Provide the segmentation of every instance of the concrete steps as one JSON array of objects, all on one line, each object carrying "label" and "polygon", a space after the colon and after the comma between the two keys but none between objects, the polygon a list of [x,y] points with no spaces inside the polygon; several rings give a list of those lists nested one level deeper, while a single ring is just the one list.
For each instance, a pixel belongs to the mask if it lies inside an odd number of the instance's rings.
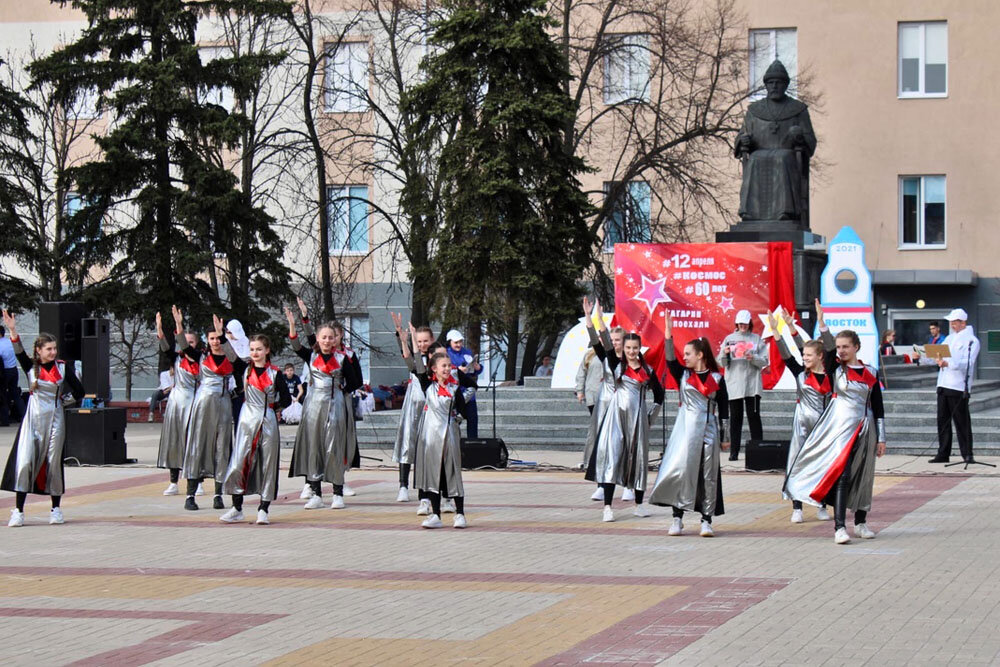
[{"label": "concrete steps", "polygon": [[[510,448],[525,450],[550,449],[581,450],[585,441],[589,415],[568,390],[549,388],[547,379],[528,378],[524,387],[498,387],[496,391],[496,435],[504,440]],[[936,450],[937,436],[935,388],[888,390],[884,395],[888,423],[889,449],[894,454],[931,454]],[[979,415],[975,412],[1000,406],[1000,381],[976,383],[971,404],[975,451],[979,454],[1000,454],[1000,415]],[[780,439],[789,438],[794,402],[794,391],[766,391],[762,397],[762,421],[766,437]],[[367,415],[358,425],[359,442],[363,448],[389,448],[394,440],[400,411],[381,411]],[[480,391],[478,398],[480,435],[492,436],[492,398],[489,391]],[[672,425],[677,405],[677,392],[668,392],[665,402],[667,433]],[[663,418],[658,418],[652,429],[653,450],[658,452],[663,436]],[[744,442],[750,438],[744,426]]]}]

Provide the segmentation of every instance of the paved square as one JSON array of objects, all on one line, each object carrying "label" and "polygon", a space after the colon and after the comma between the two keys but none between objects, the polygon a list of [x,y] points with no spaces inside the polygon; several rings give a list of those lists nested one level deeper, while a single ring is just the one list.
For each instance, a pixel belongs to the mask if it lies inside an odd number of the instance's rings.
[{"label": "paved square", "polygon": [[[634,518],[629,506],[616,499],[617,522],[604,523],[579,472],[466,472],[468,530],[452,530],[422,530],[413,504],[395,503],[396,472],[387,468],[367,468],[348,475],[358,493],[344,510],[303,510],[299,482],[282,477],[282,495],[272,508],[270,527],[249,524],[257,499],[246,499],[247,524],[222,525],[215,510],[183,511],[183,497],[163,497],[166,472],[153,469],[155,430],[130,426],[130,455],[140,458],[139,467],[67,468],[66,526],[47,526],[47,499],[31,496],[24,529],[3,529],[0,547],[0,663],[7,665],[438,664],[669,664],[994,664],[1000,661],[997,517],[991,508],[998,477],[981,474],[927,474],[928,465],[904,456],[883,459],[870,521],[879,538],[839,548],[832,543],[832,526],[806,508],[806,524],[789,524],[790,507],[779,499],[780,476],[724,471],[727,514],[716,521],[717,538],[699,538],[693,514],[684,537],[666,537],[669,510],[656,507],[652,518]],[[534,451],[531,458],[572,466],[579,454]],[[3,494],[0,507],[12,507],[13,497]]]}]

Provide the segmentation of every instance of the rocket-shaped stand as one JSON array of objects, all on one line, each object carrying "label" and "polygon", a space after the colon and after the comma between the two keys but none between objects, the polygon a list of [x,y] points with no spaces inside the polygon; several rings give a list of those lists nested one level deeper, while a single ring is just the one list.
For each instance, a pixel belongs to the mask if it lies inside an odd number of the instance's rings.
[{"label": "rocket-shaped stand", "polygon": [[[879,365],[879,336],[873,313],[873,297],[871,285],[871,275],[865,264],[864,243],[851,227],[845,225],[829,243],[827,267],[822,271],[820,300],[824,310],[824,319],[833,334],[845,329],[855,330],[861,341],[861,349],[858,355],[859,359],[877,369]],[[819,337],[818,328],[814,336]],[[849,287],[846,291],[840,287]]]}]

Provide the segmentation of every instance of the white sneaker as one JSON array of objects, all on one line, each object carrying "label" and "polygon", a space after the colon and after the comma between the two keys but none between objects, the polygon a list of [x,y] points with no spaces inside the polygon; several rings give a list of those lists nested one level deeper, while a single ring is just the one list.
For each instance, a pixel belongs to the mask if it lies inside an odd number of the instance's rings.
[{"label": "white sneaker", "polygon": [[447,499],[442,499],[441,508],[442,513],[455,513],[456,509],[454,501],[449,498],[445,498]]},{"label": "white sneaker", "polygon": [[591,497],[591,500],[596,501],[600,501],[604,499],[604,493],[602,488],[599,485]]},{"label": "white sneaker", "polygon": [[201,496],[205,494],[203,487],[201,483],[199,483],[195,492],[196,497],[197,496]]},{"label": "white sneaker", "polygon": [[307,500],[311,498],[315,495],[311,486],[307,482],[304,486],[300,494],[300,499]]},{"label": "white sneaker", "polygon": [[824,507],[820,507],[817,513],[817,519],[821,521],[828,521],[832,519],[832,517],[827,509],[824,505]]},{"label": "white sneaker", "polygon": [[11,510],[11,515],[8,523],[8,527],[20,527],[24,525],[24,513],[20,511],[19,512],[16,508]]},{"label": "white sneaker", "polygon": [[701,525],[700,536],[705,537],[714,537],[714,531],[711,523],[707,522],[709,521],[702,520]]},{"label": "white sneaker", "polygon": [[345,483],[343,487],[343,496],[347,497],[356,496],[356,491],[354,490]]},{"label": "white sneaker", "polygon": [[651,511],[646,503],[642,503],[635,506],[633,514],[637,517],[647,517],[651,516]]},{"label": "white sneaker", "polygon": [[398,502],[407,502],[410,500],[409,495],[409,491],[407,487],[400,487],[396,500]]},{"label": "white sneaker", "polygon": [[793,509],[791,517],[791,523],[800,524],[804,522],[803,510],[799,509]]},{"label": "white sneaker", "polygon": [[607,522],[613,522],[615,519],[611,506],[605,505],[603,510],[602,521]]},{"label": "white sneaker", "polygon": [[453,520],[453,527],[457,529],[463,529],[467,527],[467,522],[464,514],[456,514]]},{"label": "white sneaker", "polygon": [[163,496],[169,496],[178,495],[179,492],[177,483],[170,483],[167,488],[163,492]]},{"label": "white sneaker", "polygon": [[431,514],[431,504],[429,500],[425,498],[420,500],[417,512],[417,516],[427,516]]},{"label": "white sneaker", "polygon": [[846,544],[850,543],[851,539],[847,532],[846,528],[838,528],[835,533],[834,540],[836,544]]},{"label": "white sneaker", "polygon": [[263,510],[258,510],[256,524],[259,525],[269,525],[269,517],[267,512]]},{"label": "white sneaker", "polygon": [[635,494],[633,490],[625,488],[622,493],[621,500],[627,502],[635,500]]},{"label": "white sneaker", "polygon": [[683,525],[681,517],[674,517],[671,524],[670,528],[668,530],[668,535],[673,536],[677,536],[682,535],[683,531]]},{"label": "white sneaker", "polygon": [[226,523],[234,523],[244,521],[244,513],[234,507],[229,509],[226,513],[221,516],[219,520]]},{"label": "white sneaker", "polygon": [[304,509],[310,510],[313,509],[319,509],[324,508],[324,502],[321,495],[315,495],[310,498],[304,506]]},{"label": "white sneaker", "polygon": [[864,539],[873,539],[876,537],[876,533],[869,528],[865,522],[861,524],[856,524],[854,527],[854,535],[859,538]]},{"label": "white sneaker", "polygon": [[50,509],[50,514],[49,525],[57,525],[65,523],[64,517],[60,507]]},{"label": "white sneaker", "polygon": [[440,518],[436,514],[432,514],[421,523],[422,527],[430,529],[439,528],[443,527],[443,524]]},{"label": "white sneaker", "polygon": [[344,509],[345,507],[343,496],[338,495],[334,495],[331,502],[330,509]]}]

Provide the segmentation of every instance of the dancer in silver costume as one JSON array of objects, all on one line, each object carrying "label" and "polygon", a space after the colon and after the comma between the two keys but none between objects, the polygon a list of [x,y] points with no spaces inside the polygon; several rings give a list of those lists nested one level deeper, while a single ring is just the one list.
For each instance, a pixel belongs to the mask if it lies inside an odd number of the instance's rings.
[{"label": "dancer in silver costume", "polygon": [[420,359],[415,359],[415,366],[420,384],[425,396],[425,407],[419,425],[416,447],[416,481],[418,488],[426,494],[431,506],[431,514],[421,523],[424,528],[441,528],[441,498],[444,494],[455,502],[454,528],[466,528],[467,522],[464,512],[464,488],[462,476],[460,423],[466,407],[465,398],[461,389],[452,379],[452,366],[449,356],[444,352],[432,355],[429,368],[425,369]]},{"label": "dancer in silver costume", "polygon": [[0,489],[16,493],[15,507],[11,512],[8,527],[19,527],[24,525],[24,507],[28,493],[51,495],[50,524],[62,524],[64,520],[60,504],[65,488],[63,469],[63,448],[65,437],[64,407],[68,400],[63,396],[69,391],[75,401],[83,398],[84,390],[71,365],[57,359],[57,340],[49,334],[40,333],[34,343],[32,357],[28,357],[18,336],[15,318],[3,309],[4,325],[9,333],[15,355],[27,377],[30,390],[30,397],[0,482]]},{"label": "dancer in silver costume", "polygon": [[[835,341],[825,324],[822,307],[817,299],[815,304],[819,329],[821,333],[820,339],[803,342],[790,315],[782,316],[803,356],[801,365],[788,350],[785,340],[775,333],[779,352],[786,366],[796,379],[796,404],[792,424],[792,434],[786,467],[788,471],[802,445],[817,423],[832,395],[831,377],[837,365]],[[802,501],[793,500],[792,523],[802,523],[804,519]],[[818,510],[818,518],[823,521],[832,519],[824,503]],[[778,323],[773,314],[769,314],[769,322],[772,332],[778,332]]]},{"label": "dancer in silver costume", "polygon": [[174,386],[168,397],[160,435],[157,467],[170,469],[170,482],[163,495],[177,495],[179,475],[182,467],[191,414],[200,377],[200,341],[196,333],[186,332],[183,327],[183,314],[176,306],[172,306],[172,313],[175,324],[175,337],[185,341],[185,346],[179,354],[167,342],[163,332],[161,314],[156,313],[156,326],[160,349],[168,358],[175,369]]},{"label": "dancer in silver costume", "polygon": [[[648,466],[650,424],[662,406],[664,392],[654,370],[647,365],[641,353],[641,341],[638,334],[627,333],[623,341],[623,356],[620,360],[610,351],[603,351],[614,374],[615,388],[609,399],[598,428],[595,444],[588,463],[586,479],[601,484],[604,496],[603,521],[614,521],[614,515],[611,507],[615,486],[620,485],[633,491],[636,504],[634,515],[641,517],[649,516],[649,509],[643,504]],[[585,312],[589,320],[589,307],[585,300]],[[652,401],[647,401],[647,392],[653,393]],[[598,307],[598,318],[603,316]]]},{"label": "dancer in silver costume", "polygon": [[391,460],[399,464],[399,489],[396,502],[409,502],[409,475],[414,459],[414,453],[419,423],[423,410],[425,398],[416,371],[415,359],[419,358],[425,368],[428,360],[427,350],[434,341],[433,331],[427,326],[416,328],[410,323],[405,333],[402,327],[402,315],[398,313],[391,313],[403,357],[410,374],[409,380],[404,397]]},{"label": "dancer in silver costume", "polygon": [[270,363],[270,341],[266,336],[257,334],[249,338],[250,367],[244,373],[244,403],[238,419],[232,454],[222,478],[222,491],[232,495],[232,506],[219,520],[228,524],[243,521],[243,501],[245,495],[259,495],[261,500],[258,509],[256,523],[262,525],[269,524],[269,505],[277,496],[280,453],[280,439],[276,411],[286,407],[292,402],[283,372]]},{"label": "dancer in silver costume", "polygon": [[855,331],[843,330],[836,335],[836,348],[840,363],[833,373],[833,397],[814,428],[806,439],[787,472],[783,492],[791,499],[814,505],[833,502],[835,518],[835,543],[844,544],[851,541],[846,529],[846,511],[849,506],[854,512],[855,536],[865,539],[875,538],[875,533],[867,526],[866,519],[872,500],[875,460],[885,453],[884,410],[881,391],[875,370],[857,359],[860,341]]},{"label": "dancer in silver costume", "polygon": [[316,341],[311,349],[303,347],[297,335],[293,313],[286,307],[286,314],[293,351],[308,364],[309,388],[303,405],[302,416],[296,435],[289,473],[289,477],[302,476],[309,482],[314,494],[305,505],[306,510],[322,508],[321,482],[326,481],[333,483],[332,509],[344,509],[345,473],[348,467],[360,467],[351,393],[363,385],[360,368],[356,356],[352,350],[343,346],[343,327],[333,322],[322,324],[314,334],[300,298],[300,308],[303,312],[303,326],[308,338]]},{"label": "dancer in silver costume", "polygon": [[[609,331],[605,325],[600,304],[595,301],[593,309],[585,296],[583,303],[587,330],[593,352],[601,365],[602,373],[602,381],[591,412],[582,463],[582,467],[586,471],[592,457],[601,423],[606,416],[609,405],[611,405],[616,387],[614,371],[623,353],[623,342],[625,331],[622,327],[614,327]],[[599,483],[591,499],[597,501],[604,500],[604,491]],[[595,330],[591,314],[595,309],[599,314],[599,333]],[[634,500],[634,491],[624,488],[622,500]],[[613,350],[613,354],[607,354],[604,350]]]},{"label": "dancer in silver costume", "polygon": [[214,328],[207,336],[209,349],[202,359],[199,374],[199,384],[195,394],[184,452],[182,473],[187,482],[187,495],[184,508],[188,510],[199,510],[194,498],[197,488],[207,476],[215,479],[214,509],[224,509],[222,497],[222,478],[230,459],[233,435],[233,411],[229,388],[238,357],[236,352],[226,339],[222,320],[213,314]]},{"label": "dancer in silver costume", "polygon": [[728,450],[730,442],[722,440],[728,433],[728,399],[725,381],[713,356],[711,344],[704,338],[693,339],[684,346],[684,364],[678,362],[672,337],[672,318],[668,311],[665,315],[665,354],[668,370],[677,383],[680,397],[680,407],[650,497],[651,504],[673,507],[673,521],[667,534],[677,536],[683,533],[683,515],[685,511],[698,511],[701,515],[701,537],[714,537],[712,518],[724,513],[720,460],[721,452]]}]

